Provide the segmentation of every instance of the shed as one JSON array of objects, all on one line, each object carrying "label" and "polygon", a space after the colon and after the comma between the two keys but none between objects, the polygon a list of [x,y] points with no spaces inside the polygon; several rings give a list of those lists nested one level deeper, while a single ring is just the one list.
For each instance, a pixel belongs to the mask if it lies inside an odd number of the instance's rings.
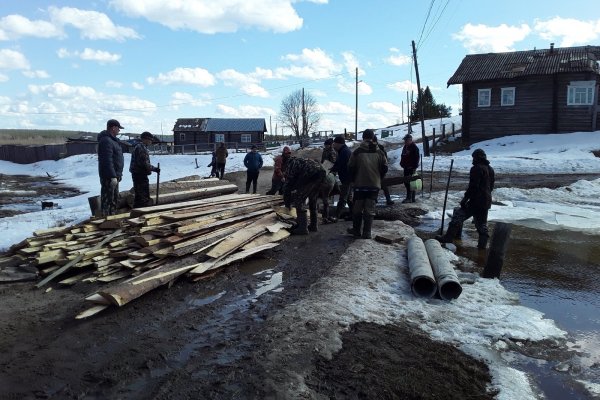
[{"label": "shed", "polygon": [[196,145],[205,146],[210,149],[217,143],[224,143],[229,147],[249,147],[254,144],[257,145],[262,145],[264,138],[264,134],[267,130],[265,120],[261,118],[181,118],[177,120],[173,129],[174,137],[174,145]]},{"label": "shed", "polygon": [[595,131],[600,129],[599,107],[600,61],[600,46],[588,46],[557,48],[552,44],[550,48],[523,51],[466,55],[447,85],[462,84],[462,121],[463,139],[468,143],[507,135],[518,134],[560,133],[578,131]]}]

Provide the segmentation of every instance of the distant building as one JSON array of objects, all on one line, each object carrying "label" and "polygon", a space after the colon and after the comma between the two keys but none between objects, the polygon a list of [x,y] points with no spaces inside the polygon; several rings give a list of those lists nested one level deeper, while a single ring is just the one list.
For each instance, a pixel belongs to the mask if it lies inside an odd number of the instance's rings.
[{"label": "distant building", "polygon": [[447,85],[462,84],[462,127],[463,137],[468,143],[511,134],[554,133],[581,131],[594,131],[600,129],[599,104],[600,66],[600,46],[589,46],[557,48],[552,45],[547,49],[511,52],[467,55],[449,81]]},{"label": "distant building", "polygon": [[262,145],[264,141],[264,134],[267,130],[265,120],[260,118],[181,118],[177,120],[173,130],[174,145],[201,145],[210,148],[216,143],[224,142],[229,147],[249,147],[253,144]]}]

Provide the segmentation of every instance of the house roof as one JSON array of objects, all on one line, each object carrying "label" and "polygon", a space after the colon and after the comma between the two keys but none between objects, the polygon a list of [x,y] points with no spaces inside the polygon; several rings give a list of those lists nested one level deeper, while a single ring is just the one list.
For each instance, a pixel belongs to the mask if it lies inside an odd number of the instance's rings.
[{"label": "house roof", "polygon": [[592,72],[600,75],[600,67],[598,61],[600,57],[600,46],[583,46],[577,47],[554,48],[524,51],[467,55],[463,60],[454,74],[448,81],[448,85],[494,80],[515,78],[519,77],[570,72]]},{"label": "house roof", "polygon": [[176,121],[173,131],[183,132],[187,131],[202,132],[266,132],[266,124],[264,119],[260,118],[181,118]]}]

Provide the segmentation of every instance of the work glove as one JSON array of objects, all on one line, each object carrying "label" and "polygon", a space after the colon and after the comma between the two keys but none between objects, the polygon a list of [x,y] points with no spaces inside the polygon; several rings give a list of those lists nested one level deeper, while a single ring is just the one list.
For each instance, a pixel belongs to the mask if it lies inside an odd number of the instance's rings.
[{"label": "work glove", "polygon": [[114,178],[111,178],[110,182],[110,186],[114,188],[115,187],[118,185],[118,179],[116,177],[112,177]]},{"label": "work glove", "polygon": [[160,174],[160,168],[154,167],[154,172],[157,172],[155,173]]},{"label": "work glove", "polygon": [[118,176],[117,179],[118,182],[121,182],[122,178],[121,176]]}]

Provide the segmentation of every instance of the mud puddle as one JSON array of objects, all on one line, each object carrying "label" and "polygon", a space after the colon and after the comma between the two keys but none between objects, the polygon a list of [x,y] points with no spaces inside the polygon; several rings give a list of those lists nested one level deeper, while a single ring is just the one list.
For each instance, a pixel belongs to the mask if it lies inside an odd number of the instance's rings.
[{"label": "mud puddle", "polygon": [[[600,341],[600,251],[598,236],[563,230],[559,231],[542,231],[513,224],[510,240],[500,280],[505,288],[519,294],[521,305],[544,312],[546,318],[554,320],[558,327],[568,332],[566,350],[540,345],[525,349],[514,348],[520,353],[512,353],[510,362],[527,373],[547,400],[576,399],[590,399],[594,398],[584,386],[592,385],[596,394],[600,387],[600,350],[597,345]],[[477,235],[471,223],[466,222],[462,242],[457,243],[457,254],[473,261],[482,272],[486,255],[476,249]],[[429,234],[440,226],[422,226],[418,229]]]}]

